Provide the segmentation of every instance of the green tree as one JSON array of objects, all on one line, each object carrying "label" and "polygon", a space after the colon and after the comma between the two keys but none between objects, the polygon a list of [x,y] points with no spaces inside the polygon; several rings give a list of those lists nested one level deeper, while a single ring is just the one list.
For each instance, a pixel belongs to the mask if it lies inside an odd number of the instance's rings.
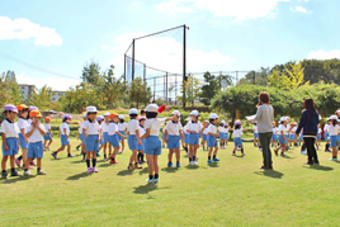
[{"label": "green tree", "polygon": [[131,82],[128,88],[128,96],[131,103],[131,104],[135,105],[136,108],[139,108],[140,104],[146,105],[147,103],[151,101],[152,97],[152,95],[150,87],[148,87],[146,82],[143,82],[141,78],[137,78]]},{"label": "green tree", "polygon": [[270,69],[261,67],[262,68],[258,71],[251,71],[249,72],[240,80],[238,84],[242,85],[243,84],[253,84],[262,86],[266,86],[267,84],[267,78],[270,72]]},{"label": "green tree", "polygon": [[189,75],[187,79],[184,84],[184,88],[186,91],[186,101],[189,102],[194,106],[195,102],[196,99],[198,98],[201,86],[201,83],[198,78],[194,77],[193,75]]},{"label": "green tree", "polygon": [[38,91],[33,91],[33,94],[30,100],[30,105],[32,105],[36,106],[42,111],[46,111],[50,109],[52,109],[53,103],[51,100],[53,95],[56,93],[54,92],[53,92],[51,88],[50,88],[45,85],[40,89],[36,90]]},{"label": "green tree", "polygon": [[11,103],[15,105],[21,104],[23,100],[20,92],[20,88],[16,80],[16,76],[14,71],[8,71],[2,73],[0,79],[0,90],[1,94],[0,103],[2,104]]}]

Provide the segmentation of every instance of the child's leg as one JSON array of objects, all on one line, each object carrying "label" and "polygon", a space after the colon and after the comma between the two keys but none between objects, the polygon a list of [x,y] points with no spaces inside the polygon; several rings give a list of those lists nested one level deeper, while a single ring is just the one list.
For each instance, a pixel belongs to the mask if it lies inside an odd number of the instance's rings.
[{"label": "child's leg", "polygon": [[209,147],[208,158],[208,160],[211,160],[211,156],[213,149],[213,147]]},{"label": "child's leg", "polygon": [[67,146],[67,151],[70,156],[71,154],[71,145],[69,143]]},{"label": "child's leg", "polygon": [[191,145],[190,143],[189,148],[189,156],[188,154],[190,161],[192,158],[194,153],[193,149],[194,151],[194,145]]},{"label": "child's leg", "polygon": [[150,175],[152,180],[153,174],[153,170],[154,172],[153,166],[154,168],[153,160],[152,156],[147,154],[146,157],[147,159],[148,169],[149,177]]},{"label": "child's leg", "polygon": [[3,156],[1,166],[2,167],[2,171],[6,171],[6,164],[8,157],[9,156]]},{"label": "child's leg", "polygon": [[332,157],[335,158],[337,157],[337,151],[338,153],[337,149],[337,148],[338,147],[334,146],[332,148]]},{"label": "child's leg", "polygon": [[91,152],[86,152],[86,163],[88,170],[91,166],[90,165],[90,162]]},{"label": "child's leg", "polygon": [[28,150],[29,149],[25,148],[23,149],[22,150],[22,159],[24,164],[23,164],[25,167],[25,163],[27,162],[27,154]]},{"label": "child's leg", "polygon": [[104,157],[107,157],[107,144],[109,143],[104,143],[103,145],[103,149]]},{"label": "child's leg", "polygon": [[175,149],[176,155],[176,162],[179,163],[180,161],[180,149],[178,148]]},{"label": "child's leg", "polygon": [[42,167],[42,159],[41,158],[37,158],[37,167],[39,171]]},{"label": "child's leg", "polygon": [[56,151],[55,152],[57,153],[63,151],[64,151],[65,147],[65,145],[63,145]]},{"label": "child's leg", "polygon": [[11,169],[14,169],[15,167],[15,155],[11,155],[10,158],[10,165]]},{"label": "child's leg", "polygon": [[29,168],[29,164],[32,160],[32,158],[27,158],[26,163],[25,161],[24,166],[25,170],[28,170]]},{"label": "child's leg", "polygon": [[48,140],[44,140],[44,149],[48,147],[46,147],[47,141]]},{"label": "child's leg", "polygon": [[[112,147],[111,143],[108,143],[109,156],[111,156],[112,152]],[[118,151],[117,152],[119,151],[120,147],[119,145],[117,148]]]},{"label": "child's leg", "polygon": [[130,163],[129,164],[131,165],[135,162],[137,161],[137,151],[136,150],[132,150],[132,153],[130,157]]},{"label": "child's leg", "polygon": [[168,162],[172,162],[173,150],[174,149],[169,149],[168,160]]},{"label": "child's leg", "polygon": [[[158,156],[156,155],[152,155],[153,163],[153,167],[155,174],[155,178],[159,178],[158,177],[159,171],[158,160]],[[157,177],[156,176],[157,174]]]},{"label": "child's leg", "polygon": [[92,167],[95,168],[96,166],[96,152],[91,152],[92,154]]},{"label": "child's leg", "polygon": [[121,140],[122,150],[123,152],[125,148],[125,140],[123,140],[125,139]]},{"label": "child's leg", "polygon": [[52,139],[50,140],[49,141],[47,147],[48,145],[48,149],[51,145],[53,141],[53,139]]},{"label": "child's leg", "polygon": [[216,146],[214,152],[214,157],[216,158],[218,150],[218,146]]}]

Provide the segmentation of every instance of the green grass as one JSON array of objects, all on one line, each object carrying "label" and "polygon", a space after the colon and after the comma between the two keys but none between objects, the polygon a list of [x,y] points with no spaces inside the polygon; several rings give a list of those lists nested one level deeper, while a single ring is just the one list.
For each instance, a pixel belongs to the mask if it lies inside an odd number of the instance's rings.
[{"label": "green grass", "polygon": [[[128,159],[130,154],[128,150],[118,157],[119,164],[114,166],[102,162],[102,156],[98,164],[99,174],[88,175],[80,156],[68,160],[65,153],[60,153],[60,160],[52,160],[49,152],[45,153],[43,167],[49,173],[45,176],[38,176],[30,178],[18,177],[0,181],[0,226],[315,226],[319,225],[330,226],[339,226],[340,220],[340,164],[328,161],[329,153],[319,152],[321,165],[317,168],[304,167],[306,156],[299,155],[298,148],[288,153],[289,159],[274,157],[274,171],[265,172],[259,169],[261,162],[261,154],[249,143],[244,146],[247,155],[243,158],[231,156],[231,144],[225,150],[219,151],[220,164],[211,166],[206,164],[207,152],[199,151],[199,167],[195,169],[186,167],[187,161],[182,154],[183,167],[177,170],[165,168],[167,161],[167,152],[164,148],[159,162],[161,168],[159,185],[146,185],[147,169],[131,171],[126,170]],[[55,140],[53,148],[59,146],[59,140]],[[71,144],[75,145],[77,141],[73,140]]]}]

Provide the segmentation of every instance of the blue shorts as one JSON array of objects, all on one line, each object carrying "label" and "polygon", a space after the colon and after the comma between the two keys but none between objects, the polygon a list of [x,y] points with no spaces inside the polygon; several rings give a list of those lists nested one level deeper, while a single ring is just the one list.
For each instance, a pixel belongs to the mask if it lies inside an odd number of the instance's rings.
[{"label": "blue shorts", "polygon": [[329,139],[329,134],[325,132],[324,135],[324,139],[327,140]]},{"label": "blue shorts", "polygon": [[52,137],[50,133],[48,132],[47,132],[44,137],[44,140],[48,141],[52,140]]},{"label": "blue shorts", "polygon": [[162,136],[162,140],[165,140],[165,133],[163,131]]},{"label": "blue shorts", "polygon": [[156,136],[149,136],[145,139],[144,146],[144,150],[145,154],[150,155],[160,155],[161,153],[161,143],[160,139]]},{"label": "blue shorts", "polygon": [[69,145],[70,141],[69,143],[69,138],[64,135],[61,135],[61,144],[64,146]]},{"label": "blue shorts", "polygon": [[207,141],[207,135],[206,134],[202,134],[202,139],[203,141]]},{"label": "blue shorts", "polygon": [[294,134],[290,134],[289,137],[290,140],[295,140],[296,139],[296,135]]},{"label": "blue shorts", "polygon": [[305,140],[303,138],[303,134],[300,134],[299,137],[300,141],[301,141]]},{"label": "blue shorts", "polygon": [[179,136],[173,135],[168,135],[167,138],[168,136],[167,147],[169,149],[175,149],[180,148],[180,136],[178,135]]},{"label": "blue shorts", "polygon": [[188,144],[191,145],[198,145],[199,143],[199,133],[190,133],[188,139]]},{"label": "blue shorts", "polygon": [[279,135],[279,143],[283,145],[287,144],[287,137],[286,137],[285,141],[282,135]]},{"label": "blue shorts", "polygon": [[335,135],[334,136],[330,136],[330,146],[333,147],[337,147],[339,142],[340,142],[339,136]]},{"label": "blue shorts", "polygon": [[119,136],[116,134],[112,134],[114,135],[109,135],[109,140],[108,140],[111,145],[115,148],[115,147],[119,147],[120,146],[119,141]]},{"label": "blue shorts", "polygon": [[141,140],[142,144],[138,144],[137,146],[137,150],[140,151],[144,151],[144,142],[145,144],[144,140]]},{"label": "blue shorts", "polygon": [[20,132],[19,134],[19,141],[21,149],[27,149],[28,147],[28,142],[27,144],[22,134]]},{"label": "blue shorts", "polygon": [[99,142],[99,145],[103,145],[104,143],[104,141],[103,136]]},{"label": "blue shorts", "polygon": [[221,132],[219,136],[220,139],[223,140],[227,140],[228,138],[228,133],[222,132]]},{"label": "blue shorts", "polygon": [[241,147],[242,145],[242,141],[241,137],[234,137],[234,143],[235,147]]},{"label": "blue shorts", "polygon": [[128,145],[130,150],[137,150],[138,142],[137,136],[135,135],[129,135],[128,138]]},{"label": "blue shorts", "polygon": [[257,133],[252,133],[254,134],[254,138],[259,138],[259,134]]},{"label": "blue shorts", "polygon": [[104,132],[103,135],[103,141],[104,143],[108,143],[109,141],[109,136],[108,132]]},{"label": "blue shorts", "polygon": [[187,138],[189,138],[189,134],[185,133],[184,136],[184,143],[187,144],[188,144],[189,139]]},{"label": "blue shorts", "polygon": [[272,140],[274,141],[278,141],[278,136],[274,134],[272,136]]},{"label": "blue shorts", "polygon": [[98,151],[99,150],[99,146],[98,139],[99,135],[88,135],[88,138],[85,138],[85,144],[86,150],[87,152],[91,152]]},{"label": "blue shorts", "polygon": [[208,147],[217,147],[217,137],[216,136],[208,135],[207,138],[208,143]]},{"label": "blue shorts", "polygon": [[39,142],[33,143],[29,143],[28,145],[28,149],[27,158],[35,159],[35,158],[39,159],[43,158],[43,150],[44,152],[43,142],[41,141]]},{"label": "blue shorts", "polygon": [[80,134],[79,137],[82,142],[86,141],[85,140],[85,136],[82,134]]},{"label": "blue shorts", "polygon": [[6,142],[8,147],[8,150],[6,150],[5,151],[4,146],[2,143],[2,150],[3,156],[10,156],[18,154],[18,142],[17,138],[13,138],[14,137],[10,138],[6,138]]},{"label": "blue shorts", "polygon": [[[119,131],[121,135],[122,134],[124,136],[126,136],[125,132],[123,131]],[[119,135],[119,140],[124,140],[124,138],[120,136]]]}]

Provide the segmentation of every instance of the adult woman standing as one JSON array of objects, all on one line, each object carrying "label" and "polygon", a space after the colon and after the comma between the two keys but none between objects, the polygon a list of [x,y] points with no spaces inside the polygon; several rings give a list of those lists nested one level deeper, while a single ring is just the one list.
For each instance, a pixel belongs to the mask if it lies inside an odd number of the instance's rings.
[{"label": "adult woman standing", "polygon": [[262,148],[263,158],[263,164],[262,169],[273,169],[272,164],[272,160],[270,148],[270,142],[272,137],[273,131],[273,126],[272,126],[274,119],[274,110],[272,106],[270,104],[270,98],[268,93],[266,92],[261,92],[259,96],[259,102],[258,107],[254,121],[256,121],[258,129],[260,144]]},{"label": "adult woman standing", "polygon": [[306,164],[311,165],[315,164],[319,164],[319,162],[315,147],[315,143],[318,129],[319,119],[319,114],[315,107],[313,100],[313,99],[309,98],[304,101],[304,109],[301,116],[298,128],[296,132],[297,136],[299,134],[302,129],[303,131],[303,138],[307,149],[308,161]]}]

